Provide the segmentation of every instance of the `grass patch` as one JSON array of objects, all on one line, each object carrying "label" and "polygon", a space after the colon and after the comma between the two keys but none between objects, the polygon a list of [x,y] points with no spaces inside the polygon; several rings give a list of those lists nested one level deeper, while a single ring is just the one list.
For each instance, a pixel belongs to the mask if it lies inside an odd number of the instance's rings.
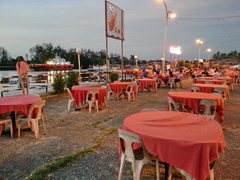
[{"label": "grass patch", "polygon": [[104,144],[105,140],[106,137],[116,132],[117,130],[116,128],[112,128],[112,129],[107,130],[103,135],[98,138],[93,146],[86,148],[76,152],[70,154],[62,157],[58,158],[53,162],[45,165],[36,170],[29,176],[24,179],[29,180],[41,180],[47,178],[48,175],[56,171],[61,168],[66,166],[70,163],[78,159],[82,158],[87,154],[96,151],[94,150]]}]

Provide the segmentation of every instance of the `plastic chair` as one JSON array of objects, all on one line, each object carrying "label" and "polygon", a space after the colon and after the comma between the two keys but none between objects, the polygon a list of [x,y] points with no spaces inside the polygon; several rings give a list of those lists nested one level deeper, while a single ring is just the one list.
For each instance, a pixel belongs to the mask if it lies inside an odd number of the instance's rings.
[{"label": "plastic chair", "polygon": [[88,105],[89,109],[89,113],[93,112],[92,111],[92,107],[95,105],[97,112],[99,112],[98,104],[99,92],[98,90],[92,90],[88,91],[86,98],[86,102]]},{"label": "plastic chair", "polygon": [[110,98],[111,95],[113,97],[115,94],[113,90],[111,88],[108,82],[107,85],[107,100],[111,99]]},{"label": "plastic chair", "polygon": [[173,77],[169,77],[168,83],[170,88],[173,89],[171,88],[175,88],[175,78]]},{"label": "plastic chair", "polygon": [[0,119],[0,125],[3,126],[3,131],[5,129],[5,125],[9,125],[8,124],[10,125],[10,130],[11,138],[13,138],[13,129],[12,120],[11,119],[7,119],[3,118],[5,119]]},{"label": "plastic chair", "polygon": [[172,98],[168,97],[168,102],[169,110],[171,111],[175,111],[179,112],[179,109],[181,108],[179,108],[181,105],[173,100]]},{"label": "plastic chair", "polygon": [[68,103],[68,108],[67,106],[68,112],[70,112],[71,106],[72,105],[74,105],[75,108],[75,101],[71,92],[69,88],[67,88],[68,96],[69,94]]},{"label": "plastic chair", "polygon": [[192,93],[193,92],[200,92],[201,90],[199,87],[193,86],[191,88]]},{"label": "plastic chair", "polygon": [[131,101],[131,97],[132,97],[134,101],[135,99],[135,94],[133,90],[133,85],[131,84],[129,84],[126,89],[124,93],[125,93],[128,99],[128,101]]},{"label": "plastic chair", "polygon": [[[155,161],[156,165],[156,168],[157,180],[159,180],[159,160],[155,158],[147,152],[141,139],[139,136],[133,133],[120,129],[118,129],[119,139],[120,137],[121,151],[122,149],[121,155],[120,170],[119,168],[118,180],[121,180],[122,173],[123,167],[125,160],[131,163],[132,165],[133,175],[133,179],[136,180],[140,180],[141,172],[142,168],[145,164],[152,163]],[[137,157],[136,149],[135,151],[133,148],[133,144],[135,143],[140,146],[141,150],[141,158]]]},{"label": "plastic chair", "polygon": [[225,89],[223,88],[214,88],[213,93],[213,94],[217,95],[221,95],[219,96],[223,97],[224,100],[226,100],[226,98]]},{"label": "plastic chair", "polygon": [[[28,122],[28,126],[31,127],[34,132],[36,138],[40,137],[39,136],[39,126],[38,122],[41,120],[42,121],[45,133],[46,135],[46,128],[44,119],[43,114],[43,109],[45,105],[45,100],[42,100],[38,102],[31,105],[30,109],[29,110],[29,114],[28,112],[27,118],[23,118],[19,116],[17,117],[16,121],[16,125],[18,129],[18,137],[20,137],[20,128],[21,130],[20,122],[22,121],[26,121]],[[34,110],[37,110],[37,113],[35,118],[32,118],[32,117]]]},{"label": "plastic chair", "polygon": [[213,82],[209,81],[205,81],[204,85],[205,84],[215,84]]},{"label": "plastic chair", "polygon": [[199,105],[199,107],[204,107],[204,111],[202,113],[200,110],[200,114],[201,114],[214,120],[216,113],[217,105],[216,101],[212,100],[200,100]]}]

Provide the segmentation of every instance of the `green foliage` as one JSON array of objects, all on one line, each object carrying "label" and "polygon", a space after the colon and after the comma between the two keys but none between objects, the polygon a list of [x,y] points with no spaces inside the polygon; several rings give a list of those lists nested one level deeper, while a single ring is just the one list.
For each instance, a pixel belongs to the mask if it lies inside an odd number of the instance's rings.
[{"label": "green foliage", "polygon": [[72,86],[77,85],[78,85],[78,80],[79,74],[76,72],[68,72],[66,76],[65,83],[66,83],[66,87],[70,89],[71,91]]},{"label": "green foliage", "polygon": [[111,72],[109,76],[110,80],[110,82],[113,82],[118,80],[119,78],[119,74],[116,72]]},{"label": "green foliage", "polygon": [[132,80],[131,79],[127,79],[125,80],[121,80],[121,82],[132,82]]},{"label": "green foliage", "polygon": [[58,74],[54,77],[54,81],[52,85],[53,89],[53,93],[56,94],[60,94],[64,93],[65,82],[62,74]]}]

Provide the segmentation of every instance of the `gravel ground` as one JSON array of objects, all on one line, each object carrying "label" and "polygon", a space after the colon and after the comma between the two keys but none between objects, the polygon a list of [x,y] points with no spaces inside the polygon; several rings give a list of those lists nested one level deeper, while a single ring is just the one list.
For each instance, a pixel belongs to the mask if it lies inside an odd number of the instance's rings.
[{"label": "gravel ground", "polygon": [[[40,130],[41,138],[36,140],[33,133],[27,130],[22,133],[21,138],[10,139],[8,133],[0,137],[1,146],[0,151],[0,178],[13,179],[23,179],[28,176],[35,170],[43,166],[44,164],[53,162],[56,158],[61,157],[91,146],[95,144],[96,140],[103,135],[111,128],[117,128],[121,127],[123,119],[130,114],[141,111],[162,110],[166,110],[167,104],[167,93],[170,89],[159,89],[157,93],[140,93],[136,101],[128,103],[124,100],[109,100],[108,109],[98,113],[89,114],[88,112],[72,111],[69,114],[66,109],[67,105],[67,96],[60,96],[47,99],[47,104],[44,112],[47,129],[47,136]],[[117,134],[116,132],[107,136],[104,143],[92,152],[87,154],[83,157],[78,159],[73,162],[49,175],[46,179],[61,179],[102,180],[107,180],[116,179],[118,172],[119,165],[118,144],[119,143]],[[226,152],[221,155],[215,166],[215,180],[240,180],[240,113],[239,109],[240,101],[240,86],[239,83],[231,93],[231,98],[226,101],[225,106],[225,115],[224,132],[227,145]],[[142,175],[142,179],[155,179],[155,166],[146,166],[143,171]],[[132,179],[131,166],[127,163],[124,169],[124,174],[122,179]],[[176,89],[179,91],[184,91],[189,90],[191,83],[189,79],[184,82],[184,89]],[[174,173],[174,179],[183,179],[180,174]]]}]

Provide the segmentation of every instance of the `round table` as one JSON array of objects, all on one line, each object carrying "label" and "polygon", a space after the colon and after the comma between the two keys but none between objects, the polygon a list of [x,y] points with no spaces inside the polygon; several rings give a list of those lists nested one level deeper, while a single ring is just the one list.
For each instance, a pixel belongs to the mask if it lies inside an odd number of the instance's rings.
[{"label": "round table", "polygon": [[106,93],[106,88],[100,87],[87,87],[73,86],[71,91],[74,99],[77,106],[80,106],[82,102],[83,103],[86,98],[88,91],[92,90],[96,90],[100,92],[99,93],[98,102],[99,106],[103,106],[105,105]]},{"label": "round table", "polygon": [[[41,100],[41,98],[37,96],[16,95],[15,95],[13,96],[8,96],[0,98],[0,114],[4,114],[10,112],[11,112],[12,120],[12,122],[15,129],[15,114],[16,112],[19,113],[26,115],[28,115],[30,106],[35,103]],[[2,132],[2,127],[0,125],[0,136]]]},{"label": "round table", "polygon": [[214,84],[225,84],[226,81],[224,80],[209,80],[203,79],[200,79],[196,80],[196,83],[205,84],[207,82],[212,82]]},{"label": "round table", "polygon": [[197,180],[205,180],[209,175],[209,171],[210,169],[209,164],[219,158],[219,153],[224,153],[225,142],[223,132],[221,126],[216,121],[210,120],[202,116],[183,112],[159,111],[154,112],[142,112],[128,116],[123,122],[123,129],[130,131],[137,134],[141,137],[148,152],[153,155],[158,157],[161,161],[166,162],[173,166],[184,170]]},{"label": "round table", "polygon": [[[115,94],[119,94],[123,92],[122,91],[126,89],[129,84],[131,84],[131,82],[115,82],[113,83],[109,83],[110,86],[112,91],[114,91]],[[136,91],[136,87],[132,89],[134,90],[135,91]]]},{"label": "round table", "polygon": [[157,87],[156,80],[154,79],[139,79],[136,81],[138,81],[140,89],[140,91],[145,91],[143,90],[149,86],[152,87],[155,91],[156,92],[157,91]]},{"label": "round table", "polygon": [[217,103],[217,110],[218,120],[220,124],[223,124],[224,118],[224,102],[222,97],[220,96],[207,93],[195,92],[169,92],[168,95],[170,97],[175,101],[183,104],[192,109],[194,113],[198,113],[199,111],[199,101],[202,100],[215,100]]},{"label": "round table", "polygon": [[220,88],[225,90],[226,97],[228,98],[230,97],[230,93],[229,86],[225,85],[213,84],[192,84],[192,86],[199,87],[201,91],[201,92],[208,93],[213,93],[215,88]]}]

